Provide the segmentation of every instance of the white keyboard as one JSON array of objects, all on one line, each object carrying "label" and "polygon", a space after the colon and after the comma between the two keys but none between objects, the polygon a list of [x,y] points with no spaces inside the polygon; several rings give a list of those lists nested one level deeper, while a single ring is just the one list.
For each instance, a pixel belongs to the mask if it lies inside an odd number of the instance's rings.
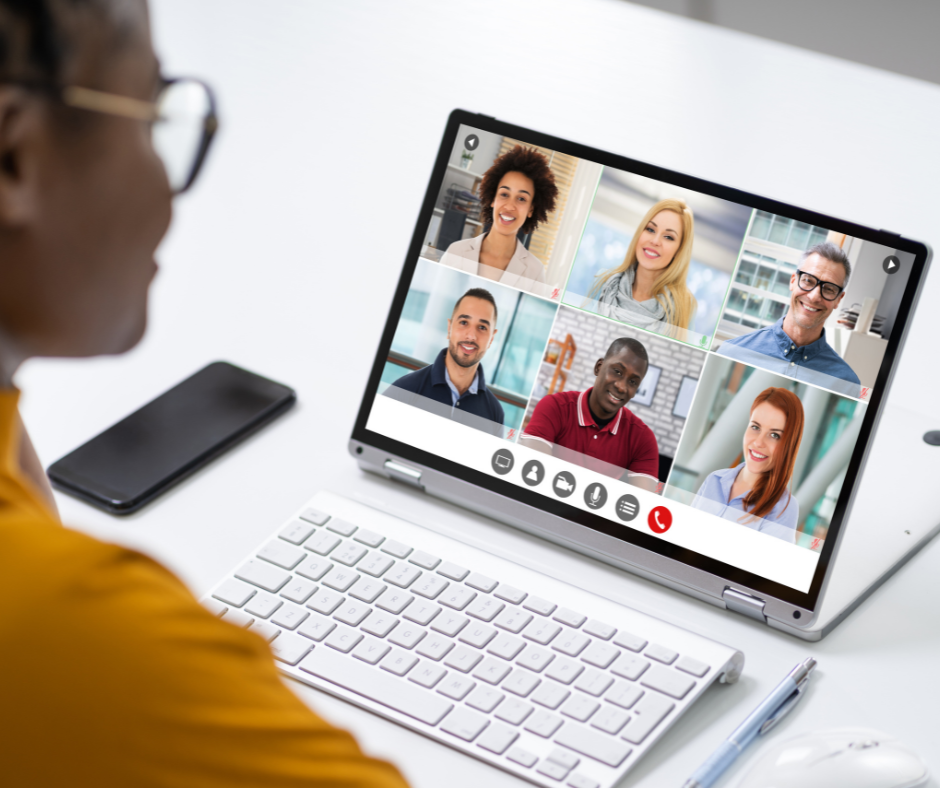
[{"label": "white keyboard", "polygon": [[744,659],[741,652],[364,505],[327,493],[319,493],[206,596],[202,603],[225,620],[250,629],[268,640],[281,671],[300,681],[343,698],[540,785],[597,788],[612,787],[713,681],[737,681]]}]

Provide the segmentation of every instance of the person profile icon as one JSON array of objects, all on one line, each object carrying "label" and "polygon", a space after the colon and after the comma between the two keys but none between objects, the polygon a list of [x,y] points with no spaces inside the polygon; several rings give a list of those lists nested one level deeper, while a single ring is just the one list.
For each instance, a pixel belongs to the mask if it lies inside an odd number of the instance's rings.
[{"label": "person profile icon", "polygon": [[541,483],[544,477],[544,466],[537,460],[529,460],[523,467],[522,471],[523,481],[530,486],[535,486]]}]

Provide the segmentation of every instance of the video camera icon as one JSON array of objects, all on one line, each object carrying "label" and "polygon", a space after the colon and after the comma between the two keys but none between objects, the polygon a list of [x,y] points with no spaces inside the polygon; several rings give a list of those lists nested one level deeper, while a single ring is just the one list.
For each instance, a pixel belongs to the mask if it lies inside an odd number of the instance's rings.
[{"label": "video camera icon", "polygon": [[553,490],[558,497],[566,498],[574,493],[576,486],[576,481],[573,475],[566,471],[560,471],[554,478],[552,485]]}]

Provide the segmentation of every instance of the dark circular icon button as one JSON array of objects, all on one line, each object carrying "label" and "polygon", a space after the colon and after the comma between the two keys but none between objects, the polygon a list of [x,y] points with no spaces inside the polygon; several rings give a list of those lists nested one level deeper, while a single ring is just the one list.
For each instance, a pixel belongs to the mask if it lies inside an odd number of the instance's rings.
[{"label": "dark circular icon button", "polygon": [[500,475],[504,475],[510,472],[514,465],[514,456],[507,448],[501,448],[495,452],[491,460],[491,465],[495,473]]},{"label": "dark circular icon button", "polygon": [[591,484],[585,489],[584,498],[585,504],[591,509],[596,510],[602,508],[605,504],[608,497],[608,493],[602,484],[596,482]]},{"label": "dark circular icon button", "polygon": [[530,460],[523,466],[522,473],[523,481],[530,486],[535,486],[541,483],[544,477],[544,467],[538,460]]},{"label": "dark circular icon button", "polygon": [[617,515],[623,522],[629,522],[635,519],[639,512],[640,508],[638,499],[633,494],[625,494],[618,499],[615,509]]},{"label": "dark circular icon button", "polygon": [[648,526],[656,533],[664,533],[671,527],[673,518],[670,510],[663,506],[659,506],[650,511],[648,518]]},{"label": "dark circular icon button", "polygon": [[570,473],[566,471],[561,471],[555,476],[552,484],[555,494],[559,497],[566,498],[574,493],[576,486],[576,482],[574,476]]},{"label": "dark circular icon button", "polygon": [[883,270],[890,275],[896,273],[900,267],[900,259],[893,255],[885,258],[883,262]]},{"label": "dark circular icon button", "polygon": [[471,134],[466,137],[464,142],[464,146],[467,150],[472,152],[478,147],[479,143],[479,138],[476,134]]}]

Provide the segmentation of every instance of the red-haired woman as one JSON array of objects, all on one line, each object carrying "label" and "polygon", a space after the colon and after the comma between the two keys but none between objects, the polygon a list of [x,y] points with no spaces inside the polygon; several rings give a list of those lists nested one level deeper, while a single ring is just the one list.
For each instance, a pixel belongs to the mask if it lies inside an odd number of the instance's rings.
[{"label": "red-haired woman", "polygon": [[693,506],[736,521],[748,527],[795,543],[799,512],[798,503],[788,490],[803,431],[804,420],[803,407],[798,397],[788,389],[771,387],[761,392],[752,404],[749,422],[743,436],[743,462],[734,467],[717,471],[708,476],[699,491]]},{"label": "red-haired woman", "polygon": [[548,160],[537,150],[518,145],[496,159],[483,176],[480,187],[480,198],[483,206],[481,216],[483,223],[493,225],[485,235],[452,243],[442,257],[441,263],[478,276],[542,295],[549,296],[550,289],[545,283],[545,265],[525,248],[516,235],[521,231],[524,235],[533,232],[554,209],[558,191]]}]

